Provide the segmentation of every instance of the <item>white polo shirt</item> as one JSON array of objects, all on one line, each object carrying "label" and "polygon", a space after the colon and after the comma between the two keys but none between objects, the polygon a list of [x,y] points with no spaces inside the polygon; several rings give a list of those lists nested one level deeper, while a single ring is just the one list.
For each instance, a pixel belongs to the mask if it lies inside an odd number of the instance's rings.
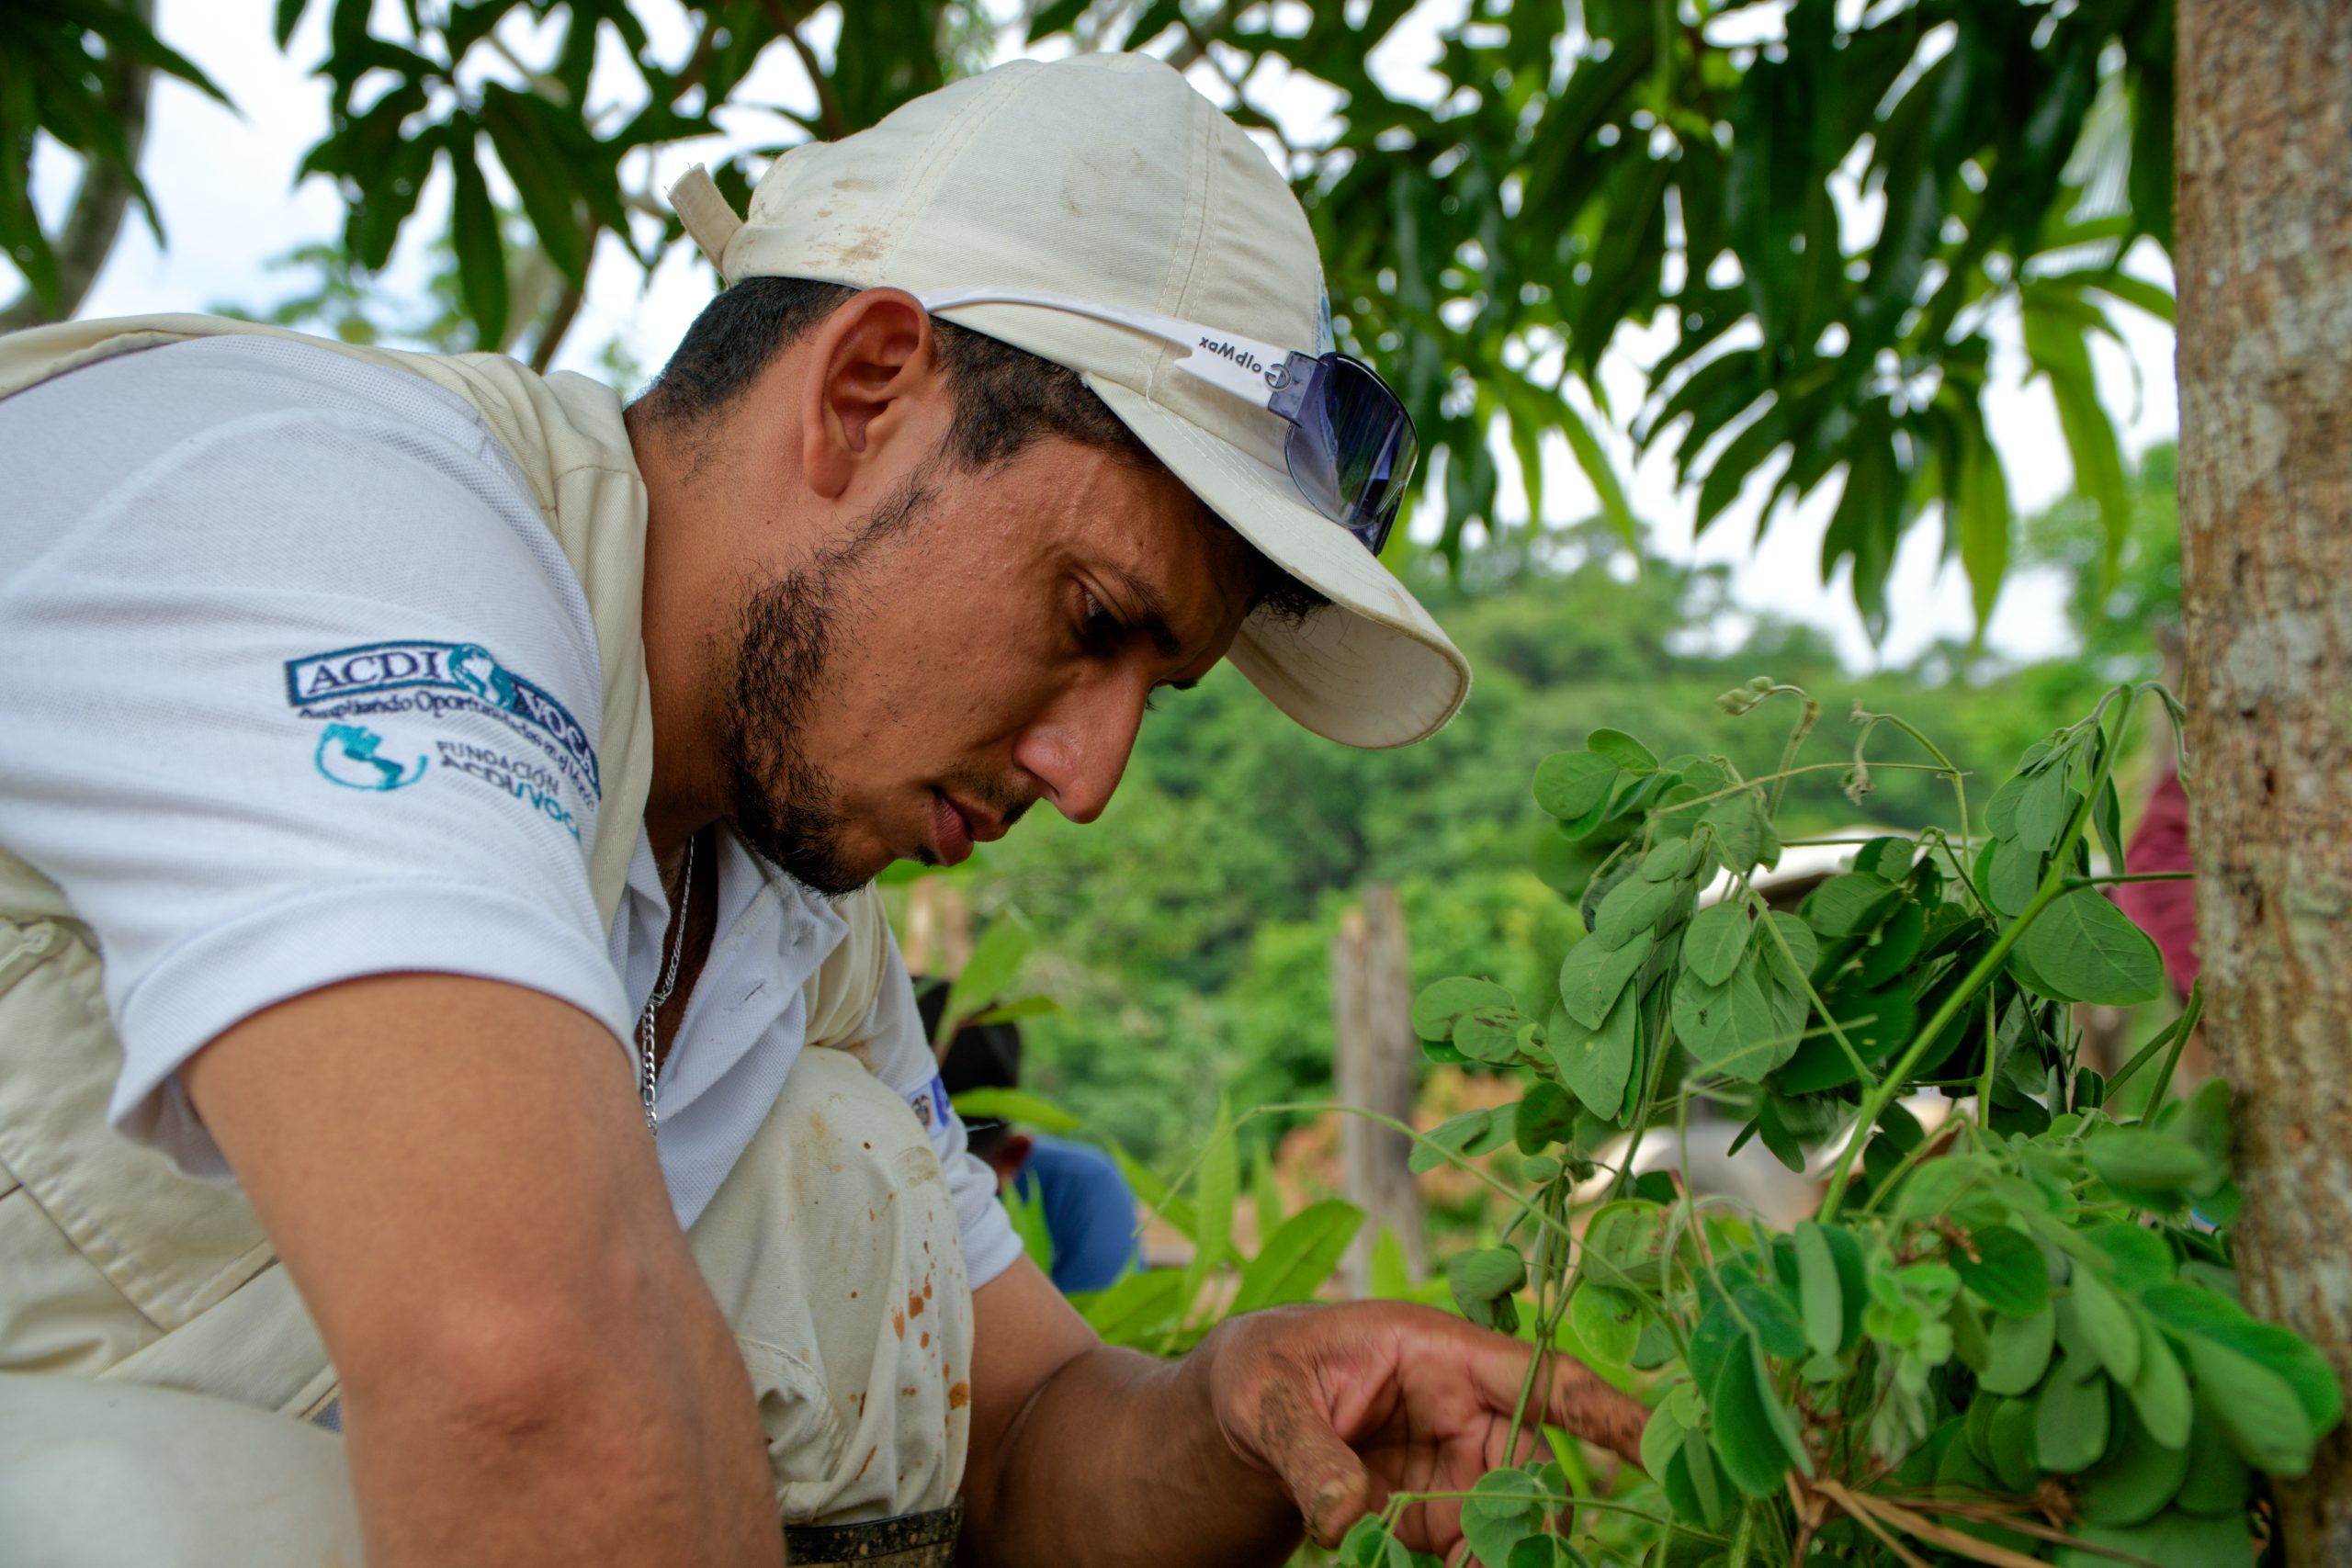
[{"label": "white polo shirt", "polygon": [[[180,1064],[239,1020],[286,998],[362,975],[428,970],[501,980],[560,997],[605,1023],[625,1050],[658,974],[669,913],[641,827],[625,898],[609,930],[598,918],[584,860],[595,829],[601,678],[594,628],[578,582],[511,459],[469,404],[427,381],[299,343],[220,337],[105,360],[0,402],[0,841],[60,886],[102,950],[107,1001],[126,1055],[109,1115],[194,1173],[226,1175],[219,1152],[177,1087]],[[718,931],[662,1077],[660,1160],[682,1225],[697,1217],[764,1118],[806,1040],[802,985],[845,932],[825,900],[719,833]],[[976,1289],[1019,1255],[989,1170],[967,1152],[960,1121],[925,1114],[956,1203]],[[867,1030],[873,1071],[925,1112],[946,1111],[896,947]]]}]

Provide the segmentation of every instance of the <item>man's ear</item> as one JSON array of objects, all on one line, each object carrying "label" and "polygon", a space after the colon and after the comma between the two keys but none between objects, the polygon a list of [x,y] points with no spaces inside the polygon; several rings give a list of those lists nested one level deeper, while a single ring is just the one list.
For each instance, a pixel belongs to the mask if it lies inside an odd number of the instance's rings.
[{"label": "man's ear", "polygon": [[931,318],[912,295],[894,288],[864,289],[834,310],[819,327],[812,342],[812,373],[803,385],[803,469],[812,489],[832,500],[848,490],[859,471],[893,440],[914,439],[928,446],[938,435],[927,426],[938,420],[930,397],[941,379]]}]

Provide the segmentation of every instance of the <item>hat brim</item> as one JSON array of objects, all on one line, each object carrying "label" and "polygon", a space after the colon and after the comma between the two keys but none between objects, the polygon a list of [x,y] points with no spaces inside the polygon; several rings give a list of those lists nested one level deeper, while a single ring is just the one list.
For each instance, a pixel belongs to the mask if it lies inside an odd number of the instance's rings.
[{"label": "hat brim", "polygon": [[1410,593],[1353,535],[1306,504],[1287,472],[1269,466],[1125,385],[1089,373],[1083,378],[1122,422],[1205,504],[1277,566],[1330,600],[1331,607],[1295,623],[1261,611],[1248,618],[1228,657],[1243,674],[1287,716],[1321,736],[1356,748],[1385,749],[1412,744],[1436,732],[1458,711],[1471,685],[1469,663]]}]

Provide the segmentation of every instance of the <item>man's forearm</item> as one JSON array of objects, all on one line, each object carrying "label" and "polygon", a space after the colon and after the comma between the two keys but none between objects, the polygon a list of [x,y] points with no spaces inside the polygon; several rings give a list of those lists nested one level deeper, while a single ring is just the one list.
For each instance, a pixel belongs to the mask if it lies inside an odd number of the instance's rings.
[{"label": "man's forearm", "polygon": [[987,1498],[967,1495],[967,1560],[991,1567],[1052,1562],[1084,1568],[1170,1568],[1281,1563],[1301,1539],[1301,1517],[1278,1478],[1237,1453],[1217,1421],[1210,1392],[1216,1360],[1235,1325],[1215,1330],[1190,1356],[1175,1363],[1101,1345],[1066,1363],[1040,1386],[1006,1433],[1006,1459]]}]

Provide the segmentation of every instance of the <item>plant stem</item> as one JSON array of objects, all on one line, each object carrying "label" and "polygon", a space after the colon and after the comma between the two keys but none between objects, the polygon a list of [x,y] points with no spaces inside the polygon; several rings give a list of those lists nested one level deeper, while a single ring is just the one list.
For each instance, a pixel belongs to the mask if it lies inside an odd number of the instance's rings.
[{"label": "plant stem", "polygon": [[2175,1071],[2188,1038],[2195,1029],[2202,1010],[2201,978],[2192,988],[2180,1022],[2158,1077],[2152,1089],[2143,1120],[2150,1120],[2163,1107]]},{"label": "plant stem", "polygon": [[2092,720],[2098,721],[2119,692],[2128,697],[2110,743],[2103,748],[2084,798],[2057,839],[2051,866],[2033,898],[2014,922],[2005,930],[1913,1040],[1883,1082],[1867,1095],[1858,1114],[1855,1135],[1839,1154],[1818,1217],[1825,1222],[1835,1217],[1849,1183],[1853,1162],[1883,1112],[1927,1052],[1971,998],[1995,977],[2008,953],[2037,917],[2068,889],[2066,864],[2115,766],[2132,717],[2134,688],[2117,687],[2103,699]]},{"label": "plant stem", "polygon": [[1849,1181],[1852,1163],[1879,1118],[1924,1055],[1971,998],[1997,974],[2008,953],[2033,919],[2065,890],[2053,872],[2016,922],[2001,933],[1945,1002],[1917,1033],[1884,1079],[1865,1097],[1858,1115],[1855,1134],[1839,1154],[1818,1217],[1825,1222],[1836,1217]]}]

